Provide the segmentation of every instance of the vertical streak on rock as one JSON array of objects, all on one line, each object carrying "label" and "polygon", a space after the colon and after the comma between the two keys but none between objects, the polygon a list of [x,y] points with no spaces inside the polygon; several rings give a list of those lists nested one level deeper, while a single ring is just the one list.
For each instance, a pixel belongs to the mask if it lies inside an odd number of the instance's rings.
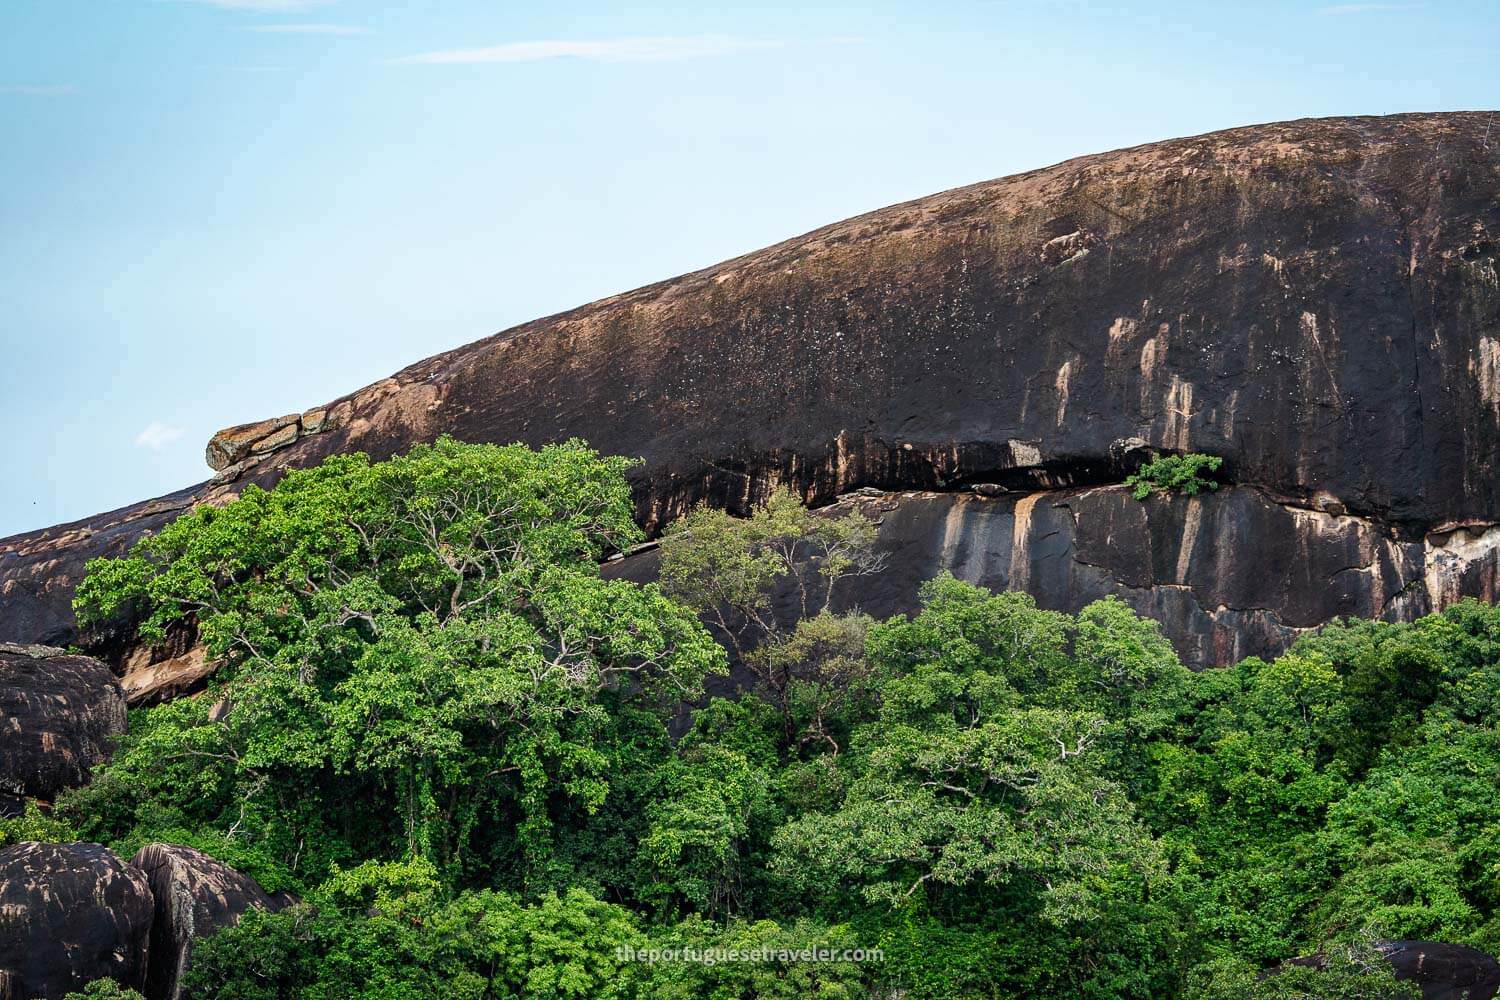
[{"label": "vertical streak on rock", "polygon": [[1369,605],[1373,616],[1384,616],[1387,604],[1387,594],[1384,579],[1382,554],[1389,546],[1383,541],[1371,542],[1372,551],[1368,558],[1367,589]]},{"label": "vertical streak on rock", "polygon": [[1325,348],[1319,333],[1318,322],[1315,314],[1309,311],[1303,311],[1300,317],[1299,326],[1305,337],[1310,339],[1315,349],[1317,357],[1327,378],[1329,385],[1333,392],[1332,400],[1341,410],[1343,406],[1343,397]]},{"label": "vertical streak on rock", "polygon": [[1169,389],[1166,395],[1162,441],[1164,446],[1185,452],[1190,449],[1190,421],[1192,414],[1194,388],[1192,383],[1182,380],[1178,375],[1172,375]]},{"label": "vertical streak on rock", "polygon": [[1500,340],[1487,336],[1480,336],[1478,349],[1468,362],[1469,371],[1476,383],[1480,399],[1500,418]]},{"label": "vertical streak on rock", "polygon": [[849,481],[848,471],[849,464],[848,431],[841,429],[835,439],[835,457],[833,477],[833,489],[835,493],[842,492]]},{"label": "vertical streak on rock", "polygon": [[956,503],[949,509],[944,519],[942,548],[940,559],[941,569],[953,570],[957,555],[958,548],[963,539],[963,517],[965,505]]},{"label": "vertical streak on rock", "polygon": [[1014,516],[1010,573],[1007,590],[1027,590],[1030,582],[1030,544],[1032,512],[1036,502],[1047,494],[1039,492],[1030,494],[1019,501],[1016,506]]},{"label": "vertical streak on rock", "polygon": [[1198,497],[1191,497],[1188,502],[1175,572],[1174,581],[1179,584],[1186,584],[1192,555],[1200,525],[1202,504]]}]

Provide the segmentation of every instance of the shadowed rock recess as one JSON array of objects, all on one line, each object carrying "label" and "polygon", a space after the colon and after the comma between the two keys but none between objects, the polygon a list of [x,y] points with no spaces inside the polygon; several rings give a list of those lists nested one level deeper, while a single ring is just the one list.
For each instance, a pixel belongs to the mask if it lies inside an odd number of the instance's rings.
[{"label": "shadowed rock recess", "polygon": [[[885,208],[710,268],[507,331],[413,365],[393,377],[325,405],[221,432],[207,447],[214,480],[153,503],[0,542],[0,639],[65,641],[73,631],[67,603],[86,556],[115,551],[193,503],[212,501],[347,449],[384,457],[446,432],[464,440],[541,443],[580,435],[602,451],[643,457],[634,481],[641,522],[653,531],[700,500],[743,511],[777,484],[789,484],[820,505],[861,486],[907,493],[888,501],[881,543],[900,556],[869,591],[844,596],[881,612],[911,608],[916,580],[937,570],[1033,593],[1043,606],[1070,609],[1108,592],[1155,616],[1192,663],[1279,651],[1296,631],[1345,613],[1408,619],[1466,594],[1494,598],[1500,533],[1500,280],[1500,139],[1487,141],[1488,112],[1301,121],[1251,127],[1102,154]],[[1195,500],[1130,501],[1115,484],[1150,451],[1216,453],[1233,488]],[[973,499],[964,486],[992,482],[1012,492]]]}]

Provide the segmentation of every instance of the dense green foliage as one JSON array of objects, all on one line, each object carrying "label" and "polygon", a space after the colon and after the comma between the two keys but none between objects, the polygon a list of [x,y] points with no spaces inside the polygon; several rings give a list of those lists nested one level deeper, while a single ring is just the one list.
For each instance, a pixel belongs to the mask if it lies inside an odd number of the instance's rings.
[{"label": "dense green foliage", "polygon": [[[1302,638],[1284,657],[1195,673],[1184,668],[1155,625],[1109,598],[1070,616],[942,576],[923,587],[920,613],[883,622],[833,607],[839,579],[878,568],[871,524],[858,516],[811,516],[785,493],[744,521],[697,510],[663,540],[661,588],[601,579],[597,560],[636,539],[621,464],[574,444],[538,451],[441,443],[384,464],[342,457],[219,509],[201,508],[141,544],[128,559],[95,563],[78,601],[89,621],[133,612],[158,633],[191,614],[225,666],[206,695],[136,712],[118,757],[54,811],[0,824],[0,838],[84,836],[130,850],[153,838],[193,844],[306,901],[199,942],[190,972],[199,995],[222,997],[726,997],[1389,998],[1402,995],[1369,943],[1376,938],[1426,938],[1500,949],[1500,612],[1470,601],[1410,625],[1340,622]],[[735,651],[751,682],[737,698],[702,698],[702,680],[728,662],[697,616]],[[653,950],[742,949],[755,961],[638,960]],[[1321,951],[1327,968],[1268,968]],[[802,948],[832,948],[836,961],[800,961]]]},{"label": "dense green foliage", "polygon": [[1213,474],[1222,466],[1222,458],[1199,453],[1190,453],[1183,455],[1171,455],[1155,458],[1127,477],[1126,484],[1132,487],[1135,500],[1145,500],[1155,492],[1176,493],[1192,496],[1204,490],[1217,491],[1219,483],[1203,473]]},{"label": "dense green foliage", "polygon": [[133,839],[186,837],[276,886],[309,884],[339,865],[377,857],[428,858],[456,882],[473,873],[527,890],[609,880],[617,823],[605,808],[614,775],[635,754],[666,744],[663,721],[725,657],[694,616],[657,590],[599,577],[602,555],[638,540],[622,459],[602,459],[575,443],[534,451],[443,442],[382,464],[346,455],[290,475],[271,492],[252,487],[225,508],[201,507],[140,543],[128,559],[95,561],[76,602],[85,625],[134,608],[149,638],[192,613],[211,654],[228,661],[212,697],[181,700],[136,716],[125,751],[72,804],[86,833]]}]

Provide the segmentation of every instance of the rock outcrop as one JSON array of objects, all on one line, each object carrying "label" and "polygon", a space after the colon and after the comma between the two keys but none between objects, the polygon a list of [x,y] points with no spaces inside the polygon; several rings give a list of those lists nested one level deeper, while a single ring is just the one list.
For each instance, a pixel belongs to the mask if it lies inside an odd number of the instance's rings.
[{"label": "rock outcrop", "polygon": [[138,989],[145,985],[154,902],[144,873],[125,863],[113,852],[95,843],[49,844],[25,842],[0,851],[0,1000],[54,1000],[97,979],[109,978]]},{"label": "rock outcrop", "polygon": [[[920,583],[944,572],[994,590],[1024,590],[1036,595],[1041,606],[1072,612],[1111,593],[1160,623],[1186,662],[1197,665],[1220,664],[1283,650],[1302,632],[1339,617],[1411,620],[1436,606],[1430,594],[1474,593],[1488,600],[1500,599],[1488,550],[1479,562],[1458,562],[1450,537],[1407,540],[1377,520],[1291,504],[1252,487],[1232,487],[1194,497],[1160,496],[1136,502],[1126,487],[1110,486],[1005,494],[859,491],[824,509],[831,515],[856,509],[878,523],[877,548],[885,557],[881,572],[842,581],[834,597],[838,609],[858,607],[879,617],[913,610]],[[644,582],[656,579],[658,555],[649,549],[607,565],[605,574]],[[796,596],[790,584],[775,600],[789,615]]]},{"label": "rock outcrop", "polygon": [[[1393,940],[1377,942],[1375,947],[1390,963],[1398,981],[1417,986],[1421,1000],[1493,1000],[1500,988],[1500,962],[1486,953],[1460,945],[1426,941]],[[1291,959],[1285,964],[1325,968],[1328,960],[1322,954]]]},{"label": "rock outcrop", "polygon": [[1500,963],[1488,954],[1463,946],[1427,941],[1392,941],[1381,944],[1380,949],[1392,964],[1398,979],[1420,986],[1422,1000],[1493,1000],[1500,988]]},{"label": "rock outcrop", "polygon": [[263,891],[258,882],[209,856],[186,846],[150,843],[136,854],[130,863],[145,874],[154,900],[154,916],[150,938],[150,961],[145,992],[148,1000],[179,1000],[183,995],[182,981],[189,964],[193,941],[238,922],[244,913],[253,908],[274,913],[282,904]]},{"label": "rock outcrop", "polygon": [[[67,645],[79,638],[71,605],[77,583],[82,579],[86,563],[92,558],[122,556],[141,535],[157,530],[198,503],[210,500],[205,483],[170,495],[62,525],[0,540],[0,642]],[[91,636],[91,644],[111,653],[120,653],[129,643],[128,635]]]},{"label": "rock outcrop", "polygon": [[[542,319],[418,363],[386,380],[309,411],[220,432],[207,449],[215,479],[166,503],[212,502],[339,451],[362,450],[379,459],[445,432],[466,440],[541,443],[579,435],[603,451],[643,457],[634,480],[641,521],[653,530],[700,499],[742,510],[782,483],[821,504],[850,489],[945,490],[980,484],[1025,493],[1116,483],[1143,451],[1207,451],[1225,457],[1224,475],[1288,510],[1233,513],[1247,529],[1292,524],[1322,564],[1350,551],[1350,516],[1395,548],[1338,576],[1316,607],[1363,607],[1398,616],[1493,588],[1500,504],[1500,142],[1487,141],[1484,112],[1302,121],[1250,127],[1101,154],[883,209],[701,271]],[[1150,533],[1179,531],[1112,506],[1105,536],[1084,524],[1078,547],[1101,556],[1100,573],[1147,605],[1179,606],[1198,632],[1168,628],[1176,642],[1222,650],[1269,651],[1261,637],[1312,619],[1302,611],[1272,623],[1258,608],[1292,608],[1297,572],[1283,543],[1237,547],[1251,561],[1234,585],[1183,584]],[[0,639],[67,638],[71,623],[66,601],[84,560],[161,523],[150,505],[0,543]],[[1026,574],[1006,577],[1052,606],[1076,605],[1090,575],[1049,576],[1051,534],[1031,532]],[[1405,595],[1388,593],[1386,570],[1406,580],[1414,544],[1424,567]],[[941,562],[942,548],[917,554],[918,561]],[[1295,510],[1334,518],[1321,528]]]},{"label": "rock outcrop", "polygon": [[44,646],[17,646],[0,643],[0,815],[18,811],[28,797],[50,800],[63,789],[84,784],[93,766],[109,758],[114,741],[126,729],[126,702],[120,683],[106,665],[90,657],[67,655],[63,650]]},{"label": "rock outcrop", "polygon": [[179,1000],[194,941],[236,923],[251,908],[274,913],[294,901],[286,895],[270,896],[253,879],[192,848],[167,844],[147,844],[128,864],[101,844],[46,844],[27,842],[0,851],[0,1000],[54,1000],[97,979],[109,978],[143,992],[148,1000]]},{"label": "rock outcrop", "polygon": [[200,642],[196,623],[188,622],[170,626],[162,642],[130,646],[119,660],[121,683],[128,704],[133,707],[155,704],[201,690],[218,665],[207,653],[205,646]]}]

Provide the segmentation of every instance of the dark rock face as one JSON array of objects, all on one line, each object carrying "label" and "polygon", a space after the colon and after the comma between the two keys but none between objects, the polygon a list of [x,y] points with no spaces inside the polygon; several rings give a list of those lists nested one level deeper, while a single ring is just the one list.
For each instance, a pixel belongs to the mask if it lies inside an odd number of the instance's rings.
[{"label": "dark rock face", "polygon": [[742,506],[773,482],[792,482],[822,500],[859,484],[932,487],[998,473],[1006,480],[1087,477],[1121,440],[1225,455],[1230,478],[1296,496],[1324,488],[1356,511],[1426,526],[1495,514],[1494,456],[1500,441],[1500,293],[1495,262],[1500,251],[1500,148],[1485,148],[1483,113],[1294,122],[1246,128],[1104,154],[883,209],[709,269],[529,324],[426,361],[331,406],[332,425],[269,454],[268,462],[299,465],[353,447],[384,455],[445,431],[467,440],[543,442],[579,434],[604,451],[643,456],[642,513],[654,522],[703,497]]},{"label": "dark rock face", "polygon": [[[1397,980],[1419,986],[1421,1000],[1492,1000],[1500,989],[1500,962],[1486,953],[1463,946],[1427,941],[1382,941],[1375,947],[1391,963]],[[1324,955],[1314,955],[1291,959],[1286,964],[1322,968],[1328,964]]]},{"label": "dark rock face", "polygon": [[880,536],[893,547],[886,573],[870,581],[869,597],[852,587],[844,597],[878,614],[909,610],[920,582],[943,571],[995,590],[1014,589],[1033,593],[1041,606],[1072,612],[1108,594],[1116,594],[1142,614],[1159,620],[1187,663],[1229,663],[1248,655],[1280,652],[1302,631],[1339,616],[1403,619],[1426,614],[1421,544],[1400,542],[1375,522],[1351,516],[1334,516],[1278,503],[1259,490],[1237,487],[1206,495],[1135,501],[1124,487],[1045,492],[996,500],[951,496],[905,500],[886,513]]},{"label": "dark rock face", "polygon": [[[207,450],[218,476],[193,496],[207,502],[347,449],[384,457],[444,432],[469,441],[542,443],[579,435],[601,450],[645,458],[634,483],[642,522],[653,529],[700,500],[743,510],[777,484],[790,484],[819,504],[857,486],[930,490],[979,485],[1024,492],[1117,482],[1144,448],[1221,454],[1227,478],[1273,497],[1349,511],[1400,546],[1419,541],[1442,578],[1435,602],[1493,589],[1500,503],[1500,144],[1486,143],[1484,112],[1305,121],[1249,127],[1092,156],[880,210],[708,269],[519,327],[433,358],[323,407],[221,432]],[[70,528],[97,534],[68,541],[53,531],[0,543],[0,639],[67,633],[66,597],[85,555],[152,525],[145,507]],[[1078,552],[1108,548],[1100,573],[1194,617],[1144,522],[1114,507],[1115,531],[1079,539]],[[1276,628],[1257,608],[1291,608],[1290,592],[1271,593],[1283,568],[1257,563],[1234,584],[1190,586],[1234,638],[1211,643],[1249,649]],[[1057,591],[1046,530],[1013,585],[1069,606],[1082,594]],[[1369,603],[1348,573],[1332,582],[1337,605]],[[1248,528],[1280,516],[1244,507],[1238,516]]]},{"label": "dark rock face", "polygon": [[[172,495],[78,521],[0,540],[0,642],[69,644],[78,638],[71,605],[77,583],[82,579],[86,562],[95,557],[123,555],[140,535],[157,530],[201,500],[201,488],[188,488]],[[121,636],[95,636],[90,644],[109,652],[117,652],[129,638]]]},{"label": "dark rock face", "polygon": [[1395,941],[1385,943],[1381,948],[1393,965],[1398,979],[1420,985],[1422,1000],[1492,1000],[1500,989],[1500,962],[1485,953],[1462,946],[1427,941]]},{"label": "dark rock face", "polygon": [[107,666],[89,657],[65,655],[61,649],[37,646],[25,647],[0,644],[0,814],[16,811],[27,796],[51,800],[61,790],[85,783],[93,766],[109,758],[114,740],[126,729],[126,702],[121,686]]},{"label": "dark rock face", "polygon": [[145,874],[155,905],[150,944],[151,958],[145,992],[149,1000],[178,1000],[183,996],[182,979],[187,970],[193,941],[234,924],[250,908],[276,912],[285,904],[267,895],[253,879],[192,848],[167,844],[150,844],[140,850],[130,863]]},{"label": "dark rock face", "polygon": [[[915,610],[920,583],[946,571],[963,580],[997,590],[1026,590],[1045,608],[1075,612],[1092,601],[1113,593],[1144,615],[1157,619],[1186,662],[1199,666],[1283,651],[1298,633],[1337,617],[1407,620],[1429,612],[1427,547],[1423,541],[1404,541],[1375,520],[1288,505],[1254,488],[1234,487],[1194,497],[1158,497],[1136,502],[1125,487],[1116,486],[1001,495],[918,493],[852,496],[826,509],[832,515],[856,508],[878,523],[878,549],[888,557],[881,573],[842,581],[834,599],[840,609],[858,607],[879,617]],[[650,550],[607,565],[605,574],[644,581],[656,578],[658,556]],[[1433,583],[1440,590],[1454,579],[1432,569]],[[778,603],[790,611],[794,596],[789,588]]]},{"label": "dark rock face", "polygon": [[154,903],[144,875],[105,847],[94,844],[41,844],[27,842],[0,851],[0,1000],[53,1000],[98,978],[112,978],[135,989],[144,986]]}]

